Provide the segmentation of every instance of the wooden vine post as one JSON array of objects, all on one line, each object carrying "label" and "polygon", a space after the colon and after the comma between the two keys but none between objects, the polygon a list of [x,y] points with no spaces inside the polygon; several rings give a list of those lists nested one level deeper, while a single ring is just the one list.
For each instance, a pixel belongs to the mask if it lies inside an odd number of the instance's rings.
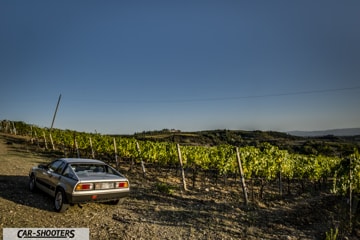
[{"label": "wooden vine post", "polygon": [[[117,151],[117,147],[115,138],[113,138],[114,150],[115,158],[116,166],[117,170],[119,167],[118,158]],[[90,140],[91,142],[91,137]]]},{"label": "wooden vine post", "polygon": [[92,158],[95,159],[95,153],[93,148],[92,139],[90,136],[89,139],[91,150]]},{"label": "wooden vine post", "polygon": [[283,161],[279,161],[279,171],[278,175],[279,187],[278,185],[279,189],[279,194],[281,198],[283,196],[283,192],[282,177],[282,166],[281,162]]},{"label": "wooden vine post", "polygon": [[30,139],[32,145],[33,143],[34,145],[33,131],[33,127],[34,126],[30,125],[31,133],[31,141]]},{"label": "wooden vine post", "polygon": [[64,142],[62,142],[63,152],[64,152],[64,156],[67,157],[66,147]]},{"label": "wooden vine post", "polygon": [[80,154],[78,146],[76,139],[76,137],[74,137],[75,148],[76,148],[77,153],[77,157],[80,158]]},{"label": "wooden vine post", "polygon": [[177,148],[178,156],[180,164],[182,177],[183,187],[184,191],[187,191],[188,190],[186,184],[185,174],[183,166],[181,151],[180,146],[181,145],[177,144]]},{"label": "wooden vine post", "polygon": [[38,149],[39,147],[40,149],[39,141],[36,130],[34,133],[35,133],[35,137]]},{"label": "wooden vine post", "polygon": [[349,163],[349,224],[351,231],[352,229],[352,160],[350,156]]},{"label": "wooden vine post", "polygon": [[45,149],[48,149],[46,137],[45,132],[43,132],[44,143],[45,145]]},{"label": "wooden vine post", "polygon": [[52,149],[55,150],[55,148],[53,140],[51,133],[51,131],[49,135],[52,146]]},{"label": "wooden vine post", "polygon": [[240,155],[238,147],[236,147],[236,152],[238,164],[240,175],[242,188],[244,196],[245,204],[246,205],[248,205],[248,197],[247,190],[246,186],[245,181],[243,170],[241,162]]},{"label": "wooden vine post", "polygon": [[5,132],[8,133],[12,133],[11,126],[10,125],[10,121],[6,121],[5,126]]},{"label": "wooden vine post", "polygon": [[13,127],[13,131],[14,135],[18,135],[17,134],[16,128],[14,122],[12,122]]},{"label": "wooden vine post", "polygon": [[136,140],[136,145],[139,157],[140,157],[141,164],[143,175],[144,178],[146,175],[146,171],[143,159],[142,159],[140,147],[138,142]]}]

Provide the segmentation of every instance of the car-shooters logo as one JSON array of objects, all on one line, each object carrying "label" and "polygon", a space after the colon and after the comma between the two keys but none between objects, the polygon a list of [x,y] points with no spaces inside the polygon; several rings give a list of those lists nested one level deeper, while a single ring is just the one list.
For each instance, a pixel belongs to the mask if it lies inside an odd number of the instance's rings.
[{"label": "car-shooters logo", "polygon": [[20,238],[27,238],[40,237],[59,238],[68,238],[73,239],[75,235],[75,230],[58,230],[60,229],[53,230],[49,230],[45,229],[41,230],[40,229],[33,232],[31,229],[27,230],[26,229],[24,230],[22,229],[17,232],[17,237]]},{"label": "car-shooters logo", "polygon": [[40,239],[61,239],[84,240],[89,240],[89,228],[3,228],[3,240],[24,239],[33,239],[31,240]]}]

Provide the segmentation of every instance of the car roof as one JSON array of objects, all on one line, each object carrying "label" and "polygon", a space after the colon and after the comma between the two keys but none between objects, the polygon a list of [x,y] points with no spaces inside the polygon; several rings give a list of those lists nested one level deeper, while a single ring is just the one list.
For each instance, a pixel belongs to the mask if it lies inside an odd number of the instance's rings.
[{"label": "car roof", "polygon": [[57,159],[71,164],[74,163],[84,163],[101,164],[106,164],[103,161],[95,159],[78,158],[59,158],[61,159]]}]

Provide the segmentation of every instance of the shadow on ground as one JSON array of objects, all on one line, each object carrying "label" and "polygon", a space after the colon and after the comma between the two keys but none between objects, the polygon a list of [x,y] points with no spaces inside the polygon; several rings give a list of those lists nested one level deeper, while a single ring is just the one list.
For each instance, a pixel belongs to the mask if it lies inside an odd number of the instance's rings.
[{"label": "shadow on ground", "polygon": [[0,175],[0,197],[12,202],[26,206],[48,211],[53,211],[53,201],[51,197],[43,193],[39,192],[32,193],[28,188],[28,184],[29,178],[26,176]]}]

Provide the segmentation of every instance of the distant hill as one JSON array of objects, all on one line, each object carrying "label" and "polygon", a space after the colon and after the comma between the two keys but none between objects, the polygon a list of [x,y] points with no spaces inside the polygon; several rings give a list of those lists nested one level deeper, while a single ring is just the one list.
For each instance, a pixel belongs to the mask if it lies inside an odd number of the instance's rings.
[{"label": "distant hill", "polygon": [[326,156],[346,156],[354,152],[354,148],[360,149],[360,128],[354,129],[342,129],[336,130],[304,132],[305,131],[296,131],[294,135],[289,133],[270,131],[258,131],[230,130],[213,130],[193,132],[184,132],[165,129],[160,131],[153,131],[138,133],[132,136],[139,140],[152,141],[169,142],[178,143],[182,145],[191,145],[214,146],[225,144],[236,146],[251,146],[262,147],[264,143],[269,143],[282,149],[289,151],[290,153],[311,154],[315,155],[320,154]]},{"label": "distant hill", "polygon": [[287,133],[294,136],[308,137],[327,136],[327,135],[340,136],[353,136],[360,135],[360,128],[347,128],[343,129],[337,129],[318,131],[291,131]]}]

